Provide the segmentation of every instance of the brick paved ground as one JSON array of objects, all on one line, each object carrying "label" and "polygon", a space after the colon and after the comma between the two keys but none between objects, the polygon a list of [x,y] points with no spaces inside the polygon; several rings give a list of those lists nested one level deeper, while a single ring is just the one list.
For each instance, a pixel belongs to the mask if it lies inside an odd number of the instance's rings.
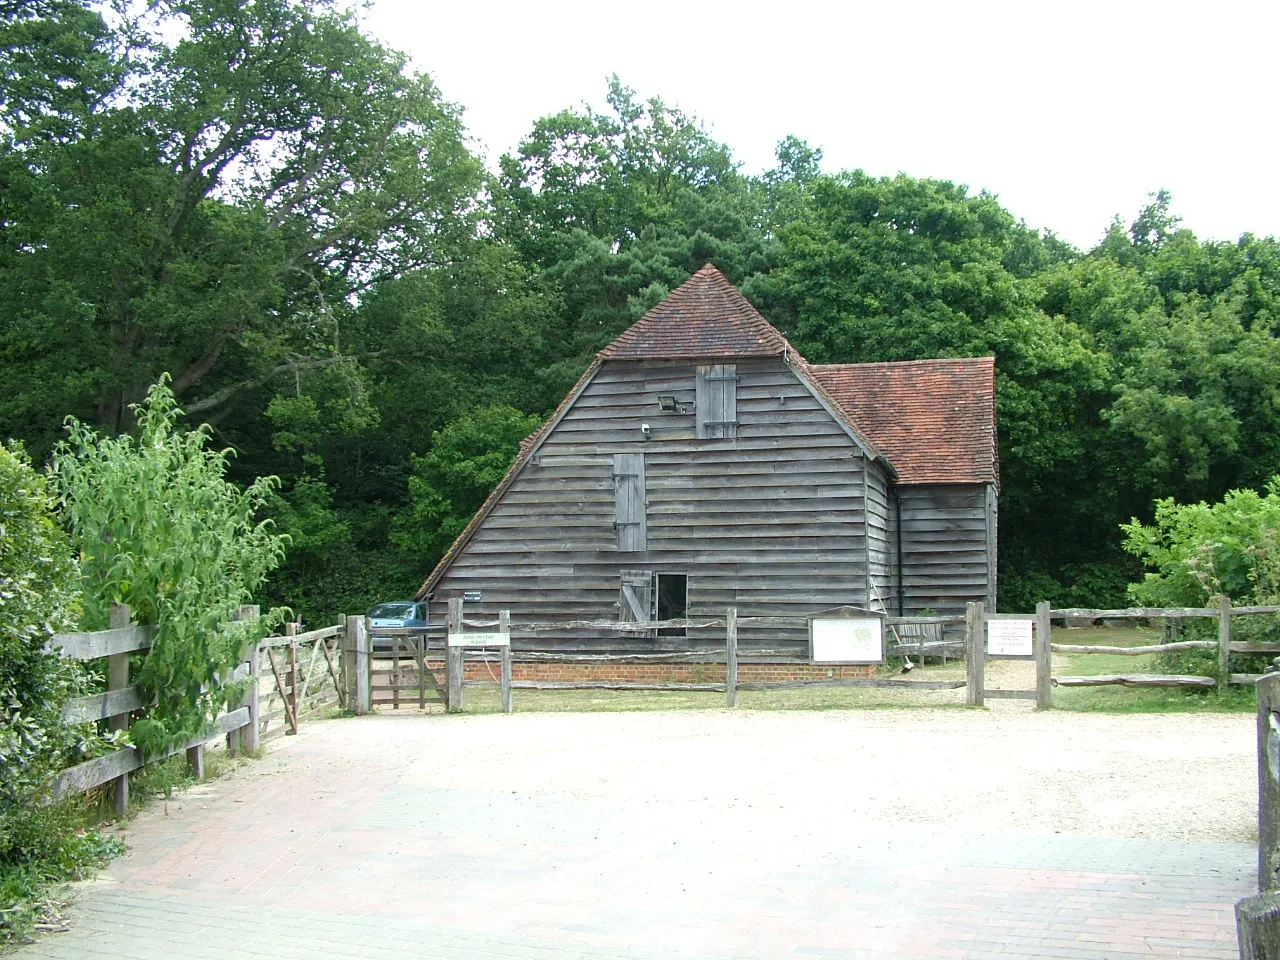
[{"label": "brick paved ground", "polygon": [[[1096,750],[1055,743],[1041,719],[1009,714],[738,714],[692,712],[679,714],[539,715],[346,719],[308,725],[300,737],[272,742],[268,757],[140,816],[128,833],[132,851],[97,881],[79,886],[73,929],[18,952],[22,960],[241,958],[742,958],[1031,958],[1236,957],[1232,903],[1251,892],[1255,850],[1249,843],[1142,837],[1135,809],[1196,811],[1225,773],[1208,758],[1149,742],[1174,768],[1163,778],[1085,763]],[[1201,721],[1234,776],[1249,770],[1251,718],[1140,718],[1071,717],[1069,730],[1093,730],[1100,742]],[[1059,784],[1044,794],[1043,808],[1027,809],[1046,777],[1028,762],[1009,766],[1012,748],[984,750],[993,741],[1032,747],[1100,789],[1073,793]],[[904,757],[898,777],[862,756],[860,738]],[[1090,829],[1054,833],[1073,807],[1083,809]],[[1214,808],[1248,806],[1249,790],[1213,798]],[[1237,833],[1250,811],[1231,809]],[[981,773],[964,787],[960,770]]]}]

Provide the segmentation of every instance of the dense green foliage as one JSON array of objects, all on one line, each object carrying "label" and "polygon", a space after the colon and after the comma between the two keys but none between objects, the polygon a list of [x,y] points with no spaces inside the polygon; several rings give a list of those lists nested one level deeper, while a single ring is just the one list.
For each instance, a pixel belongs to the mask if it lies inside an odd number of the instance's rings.
[{"label": "dense green foliage", "polygon": [[66,536],[55,520],[53,501],[43,480],[21,450],[0,445],[0,940],[27,936],[40,912],[31,899],[49,883],[73,878],[105,852],[101,837],[69,829],[76,812],[67,804],[44,804],[52,778],[65,765],[82,760],[96,739],[90,730],[66,725],[59,716],[63,700],[84,691],[85,677],[77,665],[44,650],[52,633],[74,627],[79,615],[75,564]]},{"label": "dense green foliage", "polygon": [[272,531],[271,521],[258,519],[276,478],[259,478],[246,491],[225,479],[228,453],[206,450],[209,429],[179,430],[174,396],[162,380],[134,410],[139,436],[103,437],[73,418],[68,424],[70,439],[55,450],[52,472],[59,485],[65,520],[79,554],[85,601],[84,623],[91,629],[106,628],[110,603],[129,604],[135,622],[156,625],[152,645],[131,670],[131,680],[151,705],[128,731],[134,743],[150,755],[190,739],[243,697],[242,685],[225,683],[226,674],[245,659],[250,644],[266,634],[267,621],[232,623],[239,605],[249,602],[284,556],[285,539]]},{"label": "dense green foliage", "polygon": [[44,649],[54,632],[73,628],[78,618],[79,597],[75,589],[75,567],[67,538],[53,516],[53,504],[42,477],[35,471],[21,450],[0,445],[0,860],[12,854],[19,818],[15,815],[46,787],[50,773],[60,768],[78,745],[75,733],[60,721],[61,702],[75,693],[80,681],[72,664]]},{"label": "dense green foliage", "polygon": [[1177,504],[1171,497],[1157,501],[1154,521],[1148,525],[1136,520],[1124,526],[1126,550],[1140,559],[1148,570],[1142,582],[1132,585],[1129,592],[1138,603],[1151,606],[1204,606],[1225,595],[1238,604],[1272,605],[1280,602],[1280,476],[1271,479],[1262,495],[1251,489],[1229,491],[1222,500],[1212,503]]},{"label": "dense green foliage", "polygon": [[228,467],[235,479],[283,478],[263,503],[293,545],[265,595],[319,621],[412,592],[514,455],[519,436],[546,417],[598,349],[706,261],[716,264],[815,362],[995,354],[1001,458],[1001,604],[1026,610],[1038,600],[1091,606],[1119,602],[1141,566],[1121,549],[1120,523],[1152,517],[1153,500],[1216,501],[1232,488],[1258,488],[1280,470],[1280,243],[1269,237],[1205,243],[1180,226],[1164,193],[1086,252],[1018,222],[995,198],[946,181],[821,172],[821,151],[792,136],[779,143],[777,168],[750,177],[692,115],[610,81],[604,109],[570,109],[533,121],[529,136],[488,175],[467,147],[459,110],[398,54],[374,43],[331,0],[174,0],[130,6],[108,23],[84,0],[0,5],[0,184],[0,368],[11,388],[0,400],[0,435],[22,439],[38,459],[50,453],[68,413],[106,435],[137,431],[129,407],[166,371],[189,417],[240,454]]}]

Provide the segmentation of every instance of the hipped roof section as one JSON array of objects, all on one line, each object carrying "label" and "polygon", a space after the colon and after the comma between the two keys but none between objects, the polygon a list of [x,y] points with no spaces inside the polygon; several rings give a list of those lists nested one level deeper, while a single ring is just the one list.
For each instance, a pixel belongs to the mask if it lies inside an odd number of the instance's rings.
[{"label": "hipped roof section", "polygon": [[847,417],[874,440],[897,470],[900,484],[999,483],[995,401],[994,357],[876,363],[815,365],[809,370],[841,407]]},{"label": "hipped roof section", "polygon": [[546,423],[522,443],[513,465],[438,564],[414,598],[425,598],[541,445],[605,362],[653,359],[719,360],[768,357],[782,357],[871,459],[882,459],[898,483],[999,483],[995,441],[994,362],[992,358],[825,365],[811,365],[712,264],[707,264],[601,351]]},{"label": "hipped roof section", "polygon": [[716,267],[708,263],[597,355],[601,359],[704,359],[784,356],[790,348],[784,336],[765,319]]}]

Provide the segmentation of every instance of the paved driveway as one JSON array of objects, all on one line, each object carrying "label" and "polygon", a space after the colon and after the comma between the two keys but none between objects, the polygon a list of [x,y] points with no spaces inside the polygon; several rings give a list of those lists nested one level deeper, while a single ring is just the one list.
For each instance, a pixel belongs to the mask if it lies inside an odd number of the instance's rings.
[{"label": "paved driveway", "polygon": [[539,714],[467,717],[384,716],[310,724],[300,736],[271,742],[267,757],[139,816],[129,832],[131,851],[96,882],[80,885],[73,929],[18,952],[21,958],[387,958],[877,958],[1150,957],[1235,958],[1234,901],[1252,892],[1254,777],[1251,717],[1040,715],[1002,710],[928,712]]}]

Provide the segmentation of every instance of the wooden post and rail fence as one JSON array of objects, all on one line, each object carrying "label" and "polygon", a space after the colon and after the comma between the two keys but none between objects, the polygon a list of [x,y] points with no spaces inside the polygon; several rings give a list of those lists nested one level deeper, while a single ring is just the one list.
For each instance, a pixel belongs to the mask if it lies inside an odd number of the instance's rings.
[{"label": "wooden post and rail fence", "polygon": [[[1233,617],[1280,613],[1280,606],[1233,606],[1225,597],[1215,608],[1054,609],[1042,602],[1033,615],[988,614],[981,603],[969,604],[964,617],[883,617],[883,626],[896,640],[896,654],[906,657],[954,649],[942,630],[964,624],[965,681],[929,681],[892,677],[740,681],[741,663],[797,661],[794,650],[738,649],[740,626],[794,626],[808,622],[800,617],[742,617],[731,607],[722,618],[635,622],[566,621],[518,625],[522,633],[589,629],[650,635],[661,629],[724,629],[723,647],[649,654],[522,653],[522,661],[598,664],[602,662],[724,664],[723,681],[667,682],[513,680],[510,613],[502,610],[496,620],[464,620],[461,600],[451,600],[442,638],[437,628],[371,628],[366,617],[350,616],[341,623],[302,633],[287,624],[283,636],[266,637],[224,682],[251,680],[244,703],[216,719],[206,735],[182,746],[194,775],[203,775],[205,744],[225,734],[230,752],[257,752],[262,738],[275,733],[296,734],[302,718],[335,705],[362,716],[377,707],[444,705],[450,712],[463,709],[466,686],[498,686],[503,712],[512,712],[514,690],[676,690],[724,692],[726,707],[736,706],[738,691],[810,687],[966,688],[966,702],[977,707],[994,698],[1026,698],[1043,710],[1051,707],[1053,686],[1210,687],[1255,683],[1260,676],[1229,672],[1232,653],[1280,653],[1280,643],[1232,641]],[[145,709],[140,693],[128,683],[129,657],[150,647],[154,629],[131,624],[128,608],[116,606],[107,631],[55,635],[50,645],[69,658],[106,661],[107,690],[69,702],[62,712],[72,722],[105,721],[110,730],[127,729],[131,713]],[[1077,619],[1216,619],[1218,637],[1126,647],[1053,643],[1052,620]],[[1137,656],[1193,649],[1217,650],[1217,676],[1137,674],[1094,676],[1051,676],[1051,653]],[[109,784],[114,809],[128,809],[128,773],[145,765],[137,749],[126,747],[64,770],[52,785],[55,798]],[[1035,662],[1036,684],[1031,690],[990,690],[985,685],[985,661],[1006,658]],[[991,624],[1005,621],[1035,639],[1017,653],[991,652]],[[478,671],[477,654],[491,679],[466,678],[468,656]],[[438,681],[427,659],[444,657],[444,683]],[[439,646],[432,652],[428,634],[435,629]],[[245,607],[240,617],[257,616],[257,608]]]},{"label": "wooden post and rail fence", "polygon": [[[146,765],[184,751],[189,769],[198,780],[204,776],[206,746],[224,736],[229,754],[257,754],[263,738],[276,733],[297,734],[299,718],[345,701],[345,684],[341,678],[338,646],[344,631],[340,625],[300,634],[289,624],[284,635],[260,640],[247,658],[223,678],[222,683],[248,682],[242,703],[216,718],[203,734],[158,756],[145,757],[132,745],[61,770],[49,787],[51,801],[105,786],[112,811],[121,816],[129,810],[128,775]],[[110,731],[128,730],[132,714],[147,708],[141,692],[129,682],[129,657],[151,648],[155,627],[133,624],[129,607],[116,603],[111,609],[108,630],[54,634],[48,646],[70,660],[106,662],[106,691],[70,700],[62,706],[62,716],[70,723],[104,722]],[[235,619],[257,619],[257,606],[243,606]],[[264,674],[263,661],[270,670]]]},{"label": "wooden post and rail fence", "polygon": [[[1229,598],[1221,597],[1217,606],[1200,608],[1133,608],[1115,609],[1053,608],[1045,602],[1038,605],[1035,615],[986,614],[982,603],[969,603],[966,618],[966,653],[968,679],[967,702],[975,706],[994,696],[1024,696],[1035,699],[1040,710],[1052,706],[1052,688],[1096,686],[1212,688],[1222,692],[1230,685],[1252,685],[1263,675],[1230,672],[1230,656],[1234,653],[1280,653],[1280,643],[1232,641],[1232,621],[1234,617],[1280,614],[1280,606],[1233,606]],[[1176,641],[1134,646],[1122,646],[1055,643],[1052,639],[1052,620],[1159,620],[1177,622],[1196,618],[1216,620],[1217,639]],[[1087,676],[1051,676],[1051,654],[1141,656],[1197,649],[1216,652],[1217,668],[1215,676],[1196,676],[1134,673]],[[987,653],[989,624],[1002,620],[1034,621],[1034,656],[1007,659],[1034,659],[1036,666],[1036,689],[1033,693],[1025,691],[984,691],[982,662],[992,656]]]}]

